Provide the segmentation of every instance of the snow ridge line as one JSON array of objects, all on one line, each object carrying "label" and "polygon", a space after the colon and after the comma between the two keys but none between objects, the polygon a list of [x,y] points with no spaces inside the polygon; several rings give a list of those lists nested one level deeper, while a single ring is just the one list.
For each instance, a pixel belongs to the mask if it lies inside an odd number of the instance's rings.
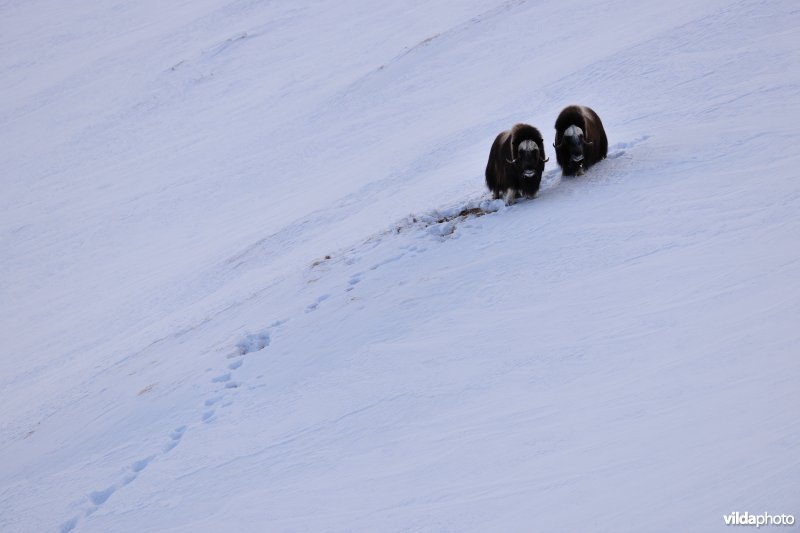
[{"label": "snow ridge line", "polygon": [[434,42],[456,35],[469,30],[476,25],[492,19],[502,14],[527,2],[527,0],[506,0],[499,5],[471,17],[467,20],[453,26],[446,30],[426,38],[414,45],[405,48],[386,62],[352,84],[351,87],[356,85],[375,74],[398,62],[407,56],[411,55]]}]

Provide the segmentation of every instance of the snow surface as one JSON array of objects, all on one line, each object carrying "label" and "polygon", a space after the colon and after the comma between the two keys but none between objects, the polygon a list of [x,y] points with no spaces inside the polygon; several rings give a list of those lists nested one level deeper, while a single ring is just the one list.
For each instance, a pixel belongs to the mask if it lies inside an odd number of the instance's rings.
[{"label": "snow surface", "polygon": [[[800,81],[799,12],[796,1],[558,2],[421,2],[200,0],[191,2],[56,2],[9,0],[0,4],[0,530],[12,532],[209,531],[713,531],[724,529],[724,513],[800,513],[800,179]],[[580,178],[562,180],[552,156],[538,198],[506,208],[486,193],[482,174],[493,138],[518,121],[534,124],[550,139],[557,112],[573,102],[594,107],[608,129],[609,157]]]}]

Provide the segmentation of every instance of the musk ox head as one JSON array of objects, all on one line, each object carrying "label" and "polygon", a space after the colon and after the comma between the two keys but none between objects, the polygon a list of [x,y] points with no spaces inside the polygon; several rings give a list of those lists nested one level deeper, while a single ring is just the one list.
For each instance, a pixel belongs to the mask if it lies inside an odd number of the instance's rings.
[{"label": "musk ox head", "polygon": [[535,141],[528,139],[520,142],[517,147],[516,154],[514,154],[514,144],[510,144],[511,152],[511,158],[506,161],[515,166],[519,172],[523,180],[528,179],[532,179],[537,176],[537,172],[542,164],[546,159],[542,157],[539,147]]},{"label": "musk ox head", "polygon": [[584,146],[588,146],[593,143],[585,139],[583,130],[576,125],[572,125],[565,129],[565,130],[559,143],[553,145],[558,151],[563,149],[568,151],[569,157],[566,163],[568,168],[566,170],[572,174],[582,175],[584,172]]}]

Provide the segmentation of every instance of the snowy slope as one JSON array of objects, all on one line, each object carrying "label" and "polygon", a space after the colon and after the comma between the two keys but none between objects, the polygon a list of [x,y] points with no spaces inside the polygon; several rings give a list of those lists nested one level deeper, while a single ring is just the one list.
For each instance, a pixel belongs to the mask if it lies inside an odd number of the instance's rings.
[{"label": "snowy slope", "polygon": [[[374,4],[361,1],[276,3],[215,0],[171,4],[86,2],[79,6],[15,0],[0,5],[0,401],[0,531],[712,531],[724,528],[723,515],[736,511],[800,514],[800,359],[800,251],[800,187],[796,179],[800,81],[797,35],[800,13],[793,2],[565,2],[550,6],[526,1]],[[504,209],[487,202],[482,173],[495,134],[521,120],[539,126],[550,143],[558,110],[572,102],[597,109],[611,140],[610,157],[580,179],[561,179],[552,156],[539,197]],[[484,202],[488,215],[455,216]]]}]

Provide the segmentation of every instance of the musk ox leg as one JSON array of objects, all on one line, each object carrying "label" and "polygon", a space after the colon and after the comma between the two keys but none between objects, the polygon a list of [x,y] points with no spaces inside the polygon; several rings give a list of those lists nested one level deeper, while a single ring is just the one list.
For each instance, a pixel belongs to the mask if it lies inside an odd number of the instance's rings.
[{"label": "musk ox leg", "polygon": [[517,192],[515,189],[507,189],[504,195],[504,201],[506,205],[512,205],[514,202],[516,198]]}]

